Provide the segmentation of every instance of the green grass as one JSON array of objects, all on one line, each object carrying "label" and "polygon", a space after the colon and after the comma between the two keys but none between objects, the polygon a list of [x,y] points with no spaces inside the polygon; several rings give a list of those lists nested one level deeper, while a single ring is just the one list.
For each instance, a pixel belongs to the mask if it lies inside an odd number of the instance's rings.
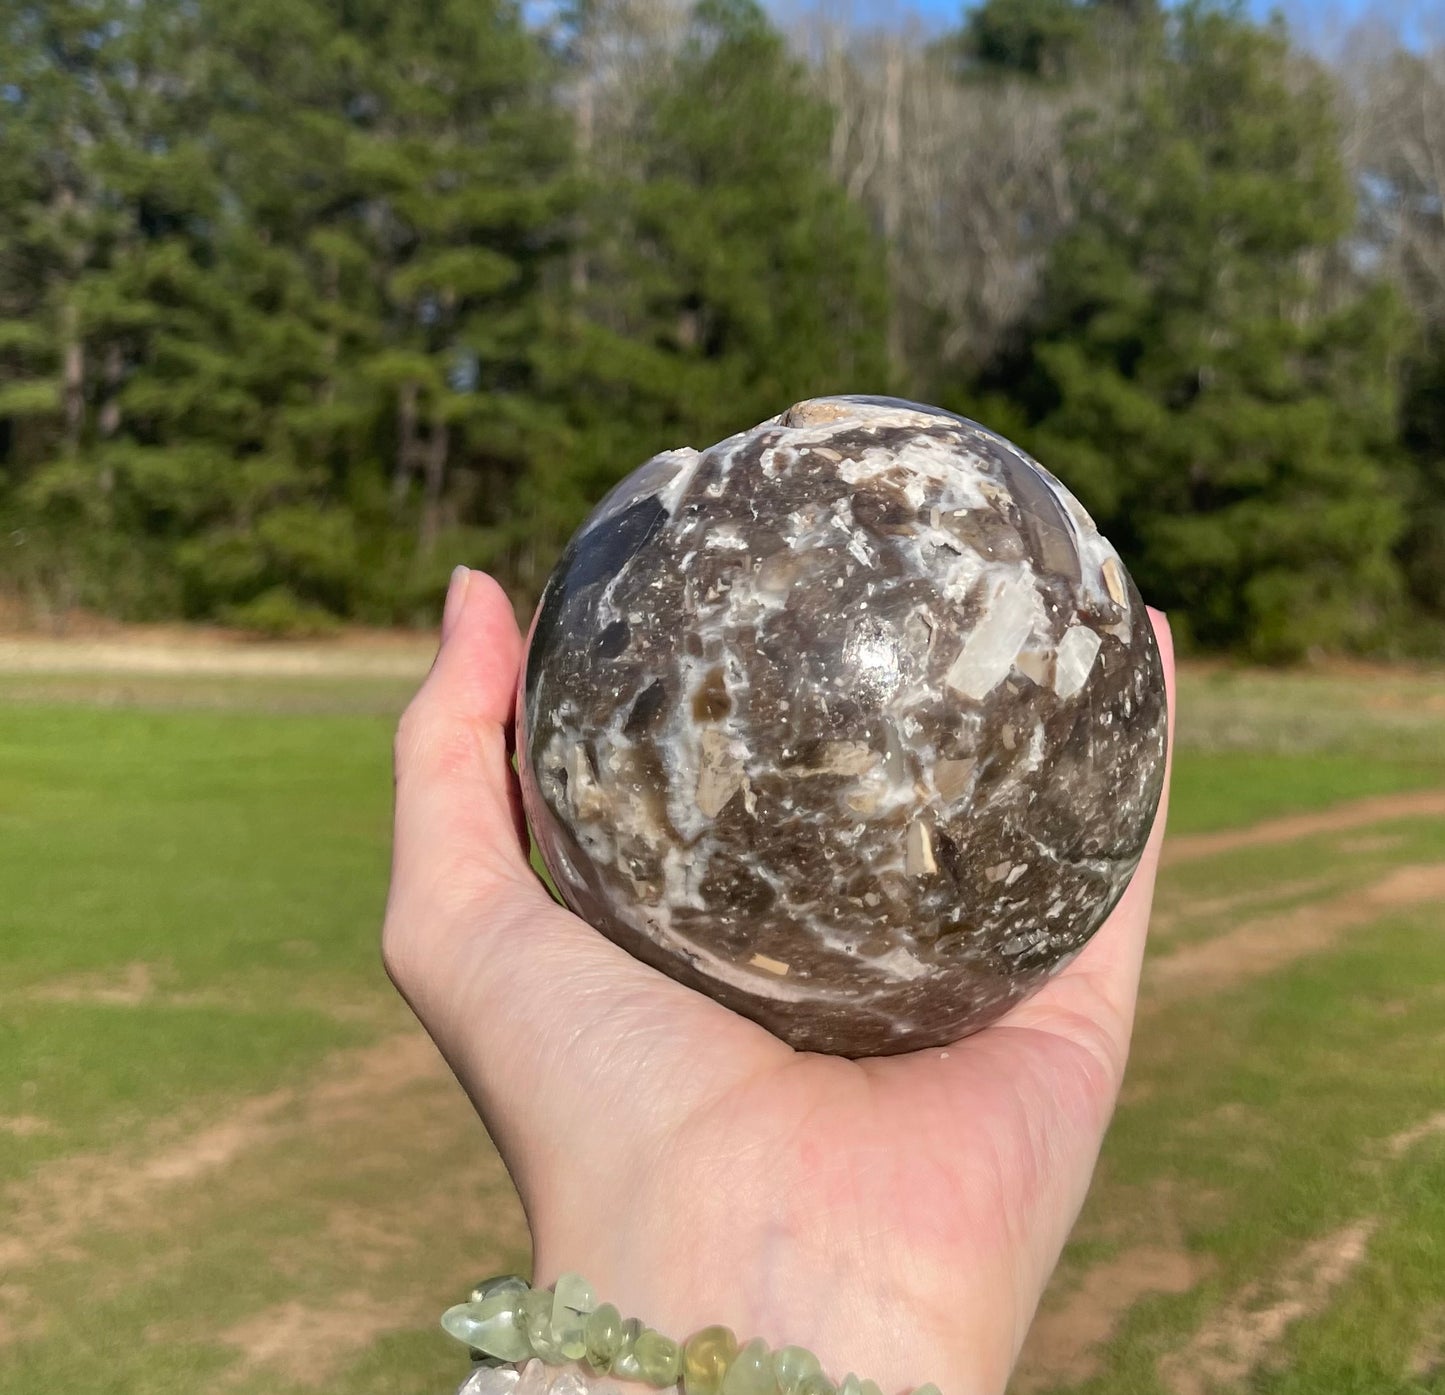
[{"label": "green grass", "polygon": [[139,960],[164,962],[179,989],[210,984],[215,976],[325,963],[327,974],[355,980],[375,973],[375,932],[384,893],[388,827],[390,722],[375,718],[12,707],[0,709],[0,874],[8,893],[0,910],[9,985]]},{"label": "green grass", "polygon": [[[313,1086],[406,1021],[376,958],[387,862],[390,730],[409,686],[397,680],[154,678],[0,675],[0,1214],[13,1205],[22,1236],[53,1237],[0,1277],[0,1395],[41,1395],[72,1389],[118,1395],[178,1395],[222,1388],[245,1395],[381,1395],[450,1389],[459,1367],[432,1316],[477,1271],[526,1265],[525,1232],[504,1176],[454,1085],[432,1076],[338,1102]],[[1167,1395],[1160,1365],[1251,1284],[1263,1294],[1313,1240],[1363,1218],[1373,1227],[1365,1259],[1272,1341],[1245,1381],[1267,1395],[1444,1391],[1445,1255],[1445,1133],[1393,1154],[1386,1141],[1445,1107],[1445,940],[1436,906],[1401,906],[1268,974],[1143,1012],[1127,1089],[1088,1206],[1045,1309],[1055,1311],[1098,1264],[1125,1264],[1134,1247],[1168,1243],[1191,1255],[1198,1279],[1185,1293],[1141,1294],[1122,1305],[1098,1350],[1048,1389],[1101,1395]],[[1445,680],[1410,675],[1300,676],[1189,671],[1183,676],[1171,830],[1177,835],[1231,828],[1367,796],[1445,786]],[[1445,863],[1445,820],[1387,819],[1376,826],[1171,865],[1161,881],[1159,953],[1202,943],[1240,923],[1358,891],[1400,866]],[[276,1101],[263,1133],[195,1176],[132,1194],[123,1179],[260,1097]],[[247,1353],[248,1332],[267,1323],[308,1333],[331,1354],[313,1369]],[[66,1201],[87,1207],[84,1225],[66,1227]]]},{"label": "green grass", "polygon": [[[328,1005],[378,998],[376,936],[384,893],[389,793],[386,719],[12,706],[0,710],[0,948],[5,969],[0,984],[0,1112],[43,1118],[47,1130],[17,1139],[0,1132],[0,1177],[55,1151],[112,1144],[160,1112],[283,1083],[325,1054],[365,1037],[365,1028]],[[156,1002],[137,1011],[106,1003],[138,968]]]},{"label": "green grass", "polygon": [[[1351,1331],[1357,1383],[1279,1384],[1262,1388],[1312,1391],[1441,1388],[1407,1384],[1400,1323],[1374,1328],[1360,1322],[1358,1289],[1375,1286],[1375,1308],[1398,1306],[1400,1291],[1420,1293],[1411,1321],[1424,1316],[1445,1275],[1445,1207],[1418,1195],[1424,1179],[1445,1167],[1445,1136],[1424,1139],[1400,1158],[1391,1157],[1386,1140],[1442,1108],[1440,1069],[1445,1020],[1445,953],[1434,908],[1374,925],[1368,936],[1234,991],[1190,1003],[1188,1013],[1145,1020],[1135,1045],[1130,1091],[1145,1098],[1119,1110],[1083,1222],[1082,1235],[1134,1214],[1137,1227],[1123,1226],[1123,1245],[1152,1243],[1151,1212],[1141,1200],[1163,1185],[1182,1240],[1209,1277],[1193,1292],[1142,1301],[1123,1318],[1107,1359],[1090,1380],[1053,1387],[1099,1394],[1165,1392],[1156,1367],[1158,1353],[1178,1347],[1227,1295],[1279,1271],[1310,1241],[1363,1217],[1379,1225],[1365,1264],[1339,1292],[1330,1292],[1294,1340],[1311,1348],[1306,1330],[1339,1355],[1339,1328]],[[1062,1267],[1059,1284],[1091,1256],[1075,1242]],[[1406,1236],[1409,1260],[1389,1258],[1390,1235],[1398,1252]]]},{"label": "green grass", "polygon": [[1363,755],[1322,753],[1307,756],[1237,751],[1207,752],[1186,748],[1176,752],[1169,830],[1176,835],[1212,831],[1324,807],[1350,799],[1445,785],[1445,758],[1430,763],[1376,760]]}]

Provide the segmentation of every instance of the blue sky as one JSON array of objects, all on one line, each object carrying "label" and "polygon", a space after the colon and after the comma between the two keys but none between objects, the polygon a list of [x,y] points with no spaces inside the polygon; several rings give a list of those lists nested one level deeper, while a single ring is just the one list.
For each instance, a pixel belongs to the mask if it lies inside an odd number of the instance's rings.
[{"label": "blue sky", "polygon": [[[1445,4],[1440,0],[1247,0],[1251,12],[1262,18],[1279,7],[1298,34],[1313,46],[1325,51],[1334,50],[1363,19],[1377,18],[1416,44],[1426,37],[1445,40]],[[911,10],[928,30],[945,27],[954,22],[964,7],[962,0],[834,0],[823,7],[850,15],[858,25],[892,26],[900,16]],[[818,8],[813,0],[764,0],[781,18],[797,10]]]}]

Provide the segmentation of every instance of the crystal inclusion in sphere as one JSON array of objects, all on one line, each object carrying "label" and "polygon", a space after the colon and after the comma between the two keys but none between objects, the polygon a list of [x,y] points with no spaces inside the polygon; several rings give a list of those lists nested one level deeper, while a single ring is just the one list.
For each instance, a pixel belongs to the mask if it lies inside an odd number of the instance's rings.
[{"label": "crystal inclusion in sphere", "polygon": [[754,1020],[797,1048],[855,1056],[895,1053],[950,1042],[995,1020],[1082,947],[1119,899],[1141,856],[1165,778],[1166,716],[1162,664],[1144,606],[1116,553],[1069,491],[1019,449],[978,425],[933,408],[886,398],[813,399],[704,451],[672,450],[646,463],[607,496],[573,538],[547,584],[530,636],[521,696],[518,745],[526,813],[554,881],[571,909],[638,958]]}]

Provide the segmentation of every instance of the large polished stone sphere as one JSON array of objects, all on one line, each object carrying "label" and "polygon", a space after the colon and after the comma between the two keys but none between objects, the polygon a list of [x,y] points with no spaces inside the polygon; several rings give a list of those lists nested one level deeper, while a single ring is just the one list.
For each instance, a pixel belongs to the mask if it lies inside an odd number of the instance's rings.
[{"label": "large polished stone sphere", "polygon": [[795,1047],[856,1057],[948,1043],[997,1019],[1082,947],[1120,897],[1142,854],[1165,777],[1166,711],[1161,661],[1142,600],[1115,552],[1068,490],[1020,450],[979,425],[933,408],[886,398],[813,399],[704,451],[672,450],[647,462],[606,497],[573,538],[547,584],[532,630],[523,679],[518,747],[527,814],[554,882],[571,909],[640,959],[758,1022]]}]

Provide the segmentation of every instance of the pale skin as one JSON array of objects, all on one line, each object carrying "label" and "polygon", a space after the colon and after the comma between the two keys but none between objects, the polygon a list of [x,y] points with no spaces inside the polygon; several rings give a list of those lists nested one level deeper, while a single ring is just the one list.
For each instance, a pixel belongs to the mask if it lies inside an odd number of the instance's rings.
[{"label": "pale skin", "polygon": [[[523,642],[504,591],[486,574],[458,570],[447,599],[439,656],[396,734],[396,843],[382,945],[387,969],[473,1100],[515,1181],[532,1232],[537,1283],[572,1269],[588,1278],[601,1298],[675,1338],[716,1322],[775,1346],[796,1342],[812,1349],[835,1381],[852,1370],[892,1394],[932,1380],[948,1395],[1002,1392],[1048,1275],[1077,1216],[1122,1081],[1164,823],[1162,806],[1142,862],[1122,901],[1082,953],[1039,992],[989,1028],[947,1048],[857,1062],[796,1052],[755,1025],[640,963],[553,902],[531,869],[509,743]],[[1152,614],[1174,711],[1174,666],[1167,622]]]}]

